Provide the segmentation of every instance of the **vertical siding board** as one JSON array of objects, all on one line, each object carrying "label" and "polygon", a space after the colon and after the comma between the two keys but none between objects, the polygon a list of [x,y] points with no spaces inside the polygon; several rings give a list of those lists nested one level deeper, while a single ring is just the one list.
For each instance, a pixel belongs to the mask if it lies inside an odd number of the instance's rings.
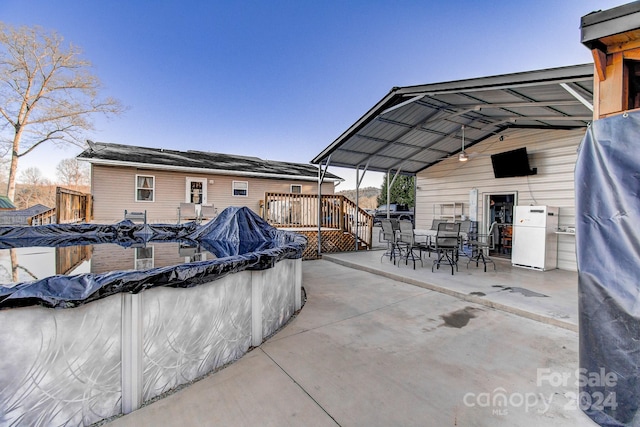
[{"label": "vertical siding board", "polygon": [[[433,217],[433,205],[437,203],[464,202],[463,214],[469,216],[469,191],[473,188],[478,188],[478,221],[483,225],[484,201],[482,195],[492,193],[517,192],[519,205],[536,204],[554,206],[560,209],[559,225],[573,225],[575,221],[574,171],[578,145],[584,135],[584,130],[562,131],[528,130],[511,130],[503,133],[505,141],[499,141],[498,135],[468,149],[472,158],[466,163],[462,164],[455,158],[446,159],[417,175],[416,214],[416,228],[430,228]],[[527,146],[531,168],[538,168],[538,174],[534,176],[494,179],[490,155],[514,149]],[[575,254],[575,236],[559,236],[558,267],[562,269],[577,270]]]}]

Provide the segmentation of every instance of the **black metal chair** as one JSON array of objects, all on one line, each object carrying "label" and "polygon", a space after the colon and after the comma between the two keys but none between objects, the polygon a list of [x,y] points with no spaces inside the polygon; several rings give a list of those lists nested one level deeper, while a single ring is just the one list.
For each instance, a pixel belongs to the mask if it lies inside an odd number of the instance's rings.
[{"label": "black metal chair", "polygon": [[[405,261],[405,265],[408,265],[408,261],[411,259],[413,263],[413,269],[415,269],[416,260],[419,260],[423,266],[422,255],[422,246],[416,243],[414,231],[412,222],[407,220],[399,220],[399,231],[397,244],[399,248],[400,254],[398,262],[398,266],[400,266],[400,262],[403,258]],[[420,251],[416,256],[416,250]]]},{"label": "black metal chair", "polygon": [[467,251],[469,235],[471,230],[471,221],[467,219],[460,221],[455,221],[460,223],[460,240],[459,253],[461,252],[463,255],[468,256]]},{"label": "black metal chair", "polygon": [[436,259],[434,259],[432,267],[432,273],[435,267],[439,268],[441,264],[446,264],[451,266],[452,276],[454,273],[454,266],[456,271],[458,270],[457,260],[458,256],[460,223],[440,223],[438,226],[438,230],[436,235],[432,242],[432,249],[436,254]]},{"label": "black metal chair", "polygon": [[487,270],[487,263],[492,263],[495,271],[496,269],[496,264],[488,255],[489,250],[495,249],[495,244],[494,231],[497,226],[497,222],[493,222],[491,225],[487,234],[479,234],[470,238],[467,243],[472,247],[472,254],[467,264],[467,269],[470,262],[475,262],[477,268],[482,261],[485,273]]},{"label": "black metal chair", "polygon": [[397,235],[396,230],[393,226],[391,219],[381,219],[382,236],[382,240],[387,242],[387,249],[381,257],[381,262],[385,257],[389,257],[390,261],[396,262],[396,257],[399,257],[400,253],[397,240]]},{"label": "black metal chair", "polygon": [[440,223],[444,223],[449,222],[445,219],[433,219],[432,221],[431,230],[438,230],[438,226]]}]

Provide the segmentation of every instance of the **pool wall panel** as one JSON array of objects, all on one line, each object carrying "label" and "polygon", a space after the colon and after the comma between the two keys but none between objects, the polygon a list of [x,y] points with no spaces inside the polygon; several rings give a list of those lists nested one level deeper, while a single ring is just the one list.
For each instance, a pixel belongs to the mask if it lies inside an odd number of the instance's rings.
[{"label": "pool wall panel", "polygon": [[56,310],[35,306],[0,311],[0,346],[2,353],[0,360],[0,425],[46,426],[51,425],[88,425],[121,413],[121,348],[120,344],[121,320],[121,295],[116,295],[69,310]]},{"label": "pool wall panel", "polygon": [[143,352],[144,376],[143,399],[146,401],[180,385],[190,382],[224,365],[240,358],[249,349],[251,338],[251,272],[241,272],[210,283],[191,288],[155,288],[144,293],[143,304],[143,319],[144,339]]}]

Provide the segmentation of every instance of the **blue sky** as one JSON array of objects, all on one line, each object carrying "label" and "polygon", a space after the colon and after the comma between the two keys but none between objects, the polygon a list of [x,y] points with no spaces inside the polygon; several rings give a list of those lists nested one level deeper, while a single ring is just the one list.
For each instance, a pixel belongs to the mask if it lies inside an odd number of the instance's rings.
[{"label": "blue sky", "polygon": [[[628,2],[604,0],[531,0],[367,1],[253,1],[1,0],[0,19],[11,25],[38,25],[61,34],[66,40],[80,46],[105,86],[104,94],[118,98],[129,108],[125,114],[110,120],[96,119],[96,131],[86,137],[98,141],[181,150],[193,149],[254,156],[275,160],[308,163],[395,86],[408,86],[592,62],[589,51],[580,43],[580,18],[591,11],[608,9]],[[21,169],[36,165],[45,175],[54,178],[57,162],[80,153],[78,148],[59,149],[47,144],[21,159]],[[348,180],[337,189],[355,188],[354,173],[341,169],[330,170]],[[362,185],[380,186],[381,174],[369,174]]]}]

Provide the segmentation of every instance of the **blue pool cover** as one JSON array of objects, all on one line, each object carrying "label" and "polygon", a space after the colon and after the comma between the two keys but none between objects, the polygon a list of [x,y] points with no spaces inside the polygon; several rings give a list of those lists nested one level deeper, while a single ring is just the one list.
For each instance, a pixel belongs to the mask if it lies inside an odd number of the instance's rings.
[{"label": "blue pool cover", "polygon": [[209,282],[242,270],[259,270],[272,268],[279,259],[300,259],[307,242],[304,236],[274,228],[248,208],[228,207],[214,220],[202,226],[193,223],[181,224],[135,224],[130,221],[123,221],[113,225],[95,224],[47,225],[31,227],[0,227],[0,249],[41,246],[54,247],[108,243],[116,243],[124,247],[155,242],[178,242],[201,246],[218,257],[217,259],[138,271],[116,271],[103,274],[57,275],[36,281],[20,283],[14,286],[0,286],[0,309],[33,305],[60,308],[74,307],[121,292],[137,293],[149,288],[160,286],[190,287]]}]

